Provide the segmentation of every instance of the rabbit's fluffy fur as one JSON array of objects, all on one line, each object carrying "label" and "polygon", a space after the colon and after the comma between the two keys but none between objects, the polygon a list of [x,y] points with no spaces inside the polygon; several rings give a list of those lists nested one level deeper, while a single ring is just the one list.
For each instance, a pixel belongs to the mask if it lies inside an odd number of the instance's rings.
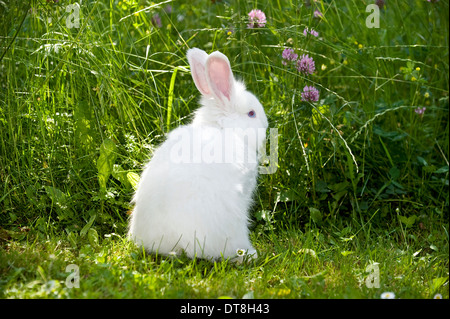
[{"label": "rabbit's fluffy fur", "polygon": [[[191,124],[179,127],[171,132],[164,143],[157,148],[143,172],[133,200],[135,207],[131,215],[128,237],[147,251],[165,255],[174,252],[179,253],[183,251],[191,258],[198,257],[211,259],[226,258],[235,258],[238,249],[246,250],[247,254],[256,257],[256,251],[249,240],[248,213],[257,179],[258,163],[245,158],[240,154],[229,154],[235,149],[226,146],[230,144],[243,146],[244,153],[255,154],[263,143],[268,123],[262,106],[256,97],[245,89],[244,84],[234,79],[229,62],[226,56],[219,52],[214,52],[209,55],[203,51],[195,48],[188,51],[187,56],[195,85],[202,95],[200,102],[201,106],[195,113]],[[205,161],[203,157],[195,157],[195,148],[224,152],[216,161]],[[219,159],[231,155],[226,161]],[[243,130],[251,134],[242,135]]]}]

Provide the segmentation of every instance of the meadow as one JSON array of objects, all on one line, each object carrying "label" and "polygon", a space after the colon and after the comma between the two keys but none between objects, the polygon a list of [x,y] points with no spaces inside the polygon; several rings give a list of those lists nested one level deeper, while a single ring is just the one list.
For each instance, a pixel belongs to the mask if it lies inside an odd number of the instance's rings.
[{"label": "meadow", "polygon": [[[402,1],[340,0],[214,1],[82,0],[13,0],[0,2],[0,298],[314,298],[352,298],[449,299],[449,1],[406,0]],[[181,256],[165,257],[145,254],[126,239],[127,222],[133,208],[130,201],[145,163],[170,130],[190,121],[199,99],[186,58],[186,51],[196,46],[209,53],[218,50],[228,56],[234,73],[261,100],[269,120],[269,127],[278,129],[277,171],[260,175],[251,214],[251,238],[259,256],[256,260],[238,265],[227,261],[213,262]],[[253,22],[248,14],[257,8],[266,15]],[[316,93],[306,94],[312,86]]]}]

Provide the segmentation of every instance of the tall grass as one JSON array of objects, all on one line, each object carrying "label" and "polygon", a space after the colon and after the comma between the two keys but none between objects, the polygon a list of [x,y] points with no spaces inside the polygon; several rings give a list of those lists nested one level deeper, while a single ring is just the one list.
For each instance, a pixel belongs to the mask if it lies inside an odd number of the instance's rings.
[{"label": "tall grass", "polygon": [[[1,227],[19,233],[24,226],[35,230],[38,238],[49,238],[61,232],[75,240],[92,228],[102,234],[124,234],[137,174],[169,130],[187,122],[198,105],[198,94],[192,81],[185,55],[188,48],[198,47],[210,52],[218,49],[229,57],[234,72],[260,99],[268,115],[270,127],[277,127],[279,134],[278,168],[275,174],[261,176],[252,216],[256,237],[273,238],[278,230],[324,229],[324,233],[352,227],[354,233],[369,239],[375,229],[395,229],[400,239],[411,241],[407,229],[417,229],[448,234],[448,160],[449,156],[448,95],[448,42],[449,30],[448,1],[430,2],[418,0],[389,1],[380,12],[380,28],[367,28],[365,7],[372,1],[341,0],[337,1],[163,1],[156,3],[145,0],[78,1],[80,24],[75,28],[67,7],[72,1],[12,1],[0,4],[2,24],[0,38],[0,169],[0,215]],[[294,48],[298,54],[307,54],[315,60],[316,72],[307,78],[293,67],[282,65],[281,54],[285,48]],[[258,29],[247,29],[247,13],[256,7],[264,11],[268,19],[266,26]],[[320,100],[313,104],[300,101],[304,85],[314,85],[320,90]],[[320,36],[303,36],[305,27],[316,29]],[[418,107],[427,107],[423,115],[415,112]],[[314,17],[314,10],[319,10],[324,17]]]},{"label": "tall grass", "polygon": [[[446,167],[448,156],[448,16],[445,3],[431,4],[420,1],[390,2],[381,12],[381,28],[366,28],[366,3],[352,1],[315,3],[311,6],[289,1],[272,4],[208,2],[198,6],[168,1],[154,5],[145,1],[86,1],[80,5],[80,26],[68,28],[73,21],[65,9],[71,2],[32,1],[5,7],[5,21],[13,22],[16,16],[26,16],[21,27],[1,39],[5,55],[2,61],[2,176],[5,190],[2,219],[23,218],[29,222],[40,216],[60,217],[69,224],[89,216],[99,202],[108,199],[106,219],[110,216],[124,220],[131,188],[116,178],[108,179],[108,197],[100,197],[95,164],[101,142],[111,138],[117,147],[116,175],[123,171],[138,171],[150,152],[168,130],[189,120],[189,115],[197,105],[197,97],[188,72],[185,53],[189,47],[197,46],[210,51],[219,49],[230,57],[234,70],[260,98],[272,122],[281,132],[280,165],[276,175],[262,177],[261,206],[268,209],[280,194],[290,208],[297,207],[289,215],[299,222],[307,207],[320,208],[326,217],[351,212],[369,214],[377,206],[422,204],[427,212],[430,206],[443,212],[448,205]],[[312,78],[305,78],[295,70],[281,65],[281,53],[288,46],[313,56],[318,71]],[[265,28],[254,30],[246,28],[246,15],[256,5],[264,11],[270,20]],[[321,91],[321,102],[314,106],[300,102],[300,90],[306,84],[315,84]],[[317,29],[319,37],[304,37],[303,31],[305,27]],[[420,106],[428,107],[423,117],[416,115],[413,110]],[[314,18],[312,12],[317,9],[323,12],[323,18]],[[394,183],[387,185],[396,171]],[[156,16],[161,18],[161,26],[156,23]]]}]

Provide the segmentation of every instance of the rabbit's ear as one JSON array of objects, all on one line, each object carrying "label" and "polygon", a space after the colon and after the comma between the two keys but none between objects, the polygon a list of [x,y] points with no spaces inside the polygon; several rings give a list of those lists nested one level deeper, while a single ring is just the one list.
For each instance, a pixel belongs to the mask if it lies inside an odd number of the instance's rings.
[{"label": "rabbit's ear", "polygon": [[208,56],[206,52],[197,48],[194,48],[187,51],[187,58],[190,65],[192,77],[197,88],[203,95],[210,95],[210,89],[207,81],[206,74],[206,63]]},{"label": "rabbit's ear", "polygon": [[229,101],[231,100],[231,96],[233,91],[234,79],[233,75],[228,58],[220,52],[217,51],[210,54],[206,62],[206,74],[209,86],[213,94],[223,101],[225,97]]}]

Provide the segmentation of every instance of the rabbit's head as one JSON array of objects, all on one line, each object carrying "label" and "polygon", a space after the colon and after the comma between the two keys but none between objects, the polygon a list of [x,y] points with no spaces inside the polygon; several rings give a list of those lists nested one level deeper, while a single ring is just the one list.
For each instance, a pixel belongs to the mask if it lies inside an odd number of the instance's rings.
[{"label": "rabbit's head", "polygon": [[213,52],[209,56],[205,51],[195,48],[188,50],[187,55],[195,85],[202,95],[201,102],[201,107],[196,111],[193,123],[196,125],[208,125],[220,128],[259,129],[267,129],[268,125],[267,118],[261,104],[255,96],[247,90],[242,82],[236,80],[233,75],[228,58],[223,54],[217,51]]}]

